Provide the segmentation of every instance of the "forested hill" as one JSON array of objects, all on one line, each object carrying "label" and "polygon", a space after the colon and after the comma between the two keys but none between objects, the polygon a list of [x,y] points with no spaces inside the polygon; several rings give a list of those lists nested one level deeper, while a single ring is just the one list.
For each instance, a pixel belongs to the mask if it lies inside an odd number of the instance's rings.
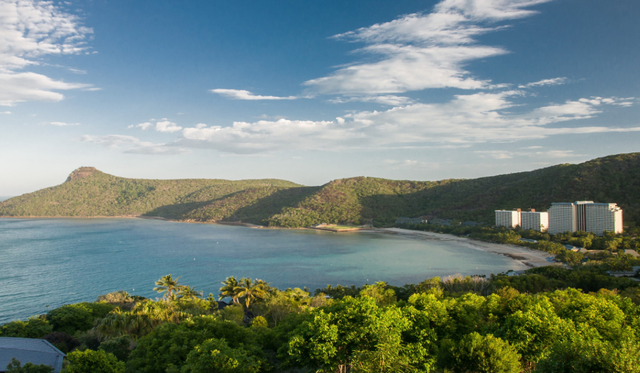
[{"label": "forested hill", "polygon": [[495,209],[530,208],[546,211],[552,202],[591,200],[598,202],[616,202],[624,211],[625,225],[640,221],[640,152],[600,158],[577,165],[563,164],[533,171],[467,180],[445,180],[433,182],[401,181],[363,177],[336,180],[319,187],[305,187],[282,180],[250,180],[236,181],[193,179],[183,180],[148,180],[119,178],[91,168],[82,168],[73,172],[64,184],[0,202],[0,216],[107,216],[138,215],[157,216],[190,221],[239,221],[288,227],[301,227],[319,223],[363,223],[371,219],[382,224],[393,222],[399,216],[412,217],[426,215],[433,217],[492,222]]},{"label": "forested hill", "polygon": [[277,190],[285,188],[299,187],[299,185],[291,182],[273,179],[231,181],[215,179],[154,180],[121,178],[104,173],[92,167],[81,167],[71,173],[63,184],[13,198],[0,203],[0,216],[78,217],[113,216],[133,216],[144,215],[176,218],[209,202],[247,190]]}]

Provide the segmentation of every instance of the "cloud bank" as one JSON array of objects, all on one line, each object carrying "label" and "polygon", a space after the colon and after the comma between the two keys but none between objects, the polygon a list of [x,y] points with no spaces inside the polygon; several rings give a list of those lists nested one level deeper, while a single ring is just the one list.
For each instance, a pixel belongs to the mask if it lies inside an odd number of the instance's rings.
[{"label": "cloud bank", "polygon": [[60,101],[65,97],[56,91],[91,87],[87,84],[69,83],[52,79],[44,75],[28,72],[17,72],[22,69],[39,64],[38,58],[47,55],[79,54],[84,52],[88,49],[86,41],[92,30],[81,25],[77,16],[64,12],[52,2],[48,1],[26,0],[5,0],[0,2],[0,105],[11,106],[23,101]]},{"label": "cloud bank", "polygon": [[473,77],[463,66],[474,60],[502,55],[508,52],[504,48],[478,45],[474,37],[503,28],[495,23],[531,16],[537,12],[525,9],[551,0],[444,0],[435,6],[433,12],[428,14],[417,13],[408,15],[390,22],[378,24],[333,36],[337,39],[367,44],[356,51],[372,57],[376,62],[359,62],[339,69],[328,76],[310,80],[303,83],[313,91],[325,94],[355,95],[368,94],[390,94],[434,88],[482,89],[490,87],[490,81]]}]

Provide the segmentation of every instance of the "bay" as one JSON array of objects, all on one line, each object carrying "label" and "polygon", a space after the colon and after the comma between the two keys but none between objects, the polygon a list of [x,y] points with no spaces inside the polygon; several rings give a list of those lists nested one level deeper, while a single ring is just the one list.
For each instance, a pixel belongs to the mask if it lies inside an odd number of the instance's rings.
[{"label": "bay", "polygon": [[435,276],[486,274],[525,269],[522,264],[506,257],[470,248],[454,241],[425,240],[378,233],[335,233],[311,230],[262,229],[210,224],[191,224],[143,219],[0,219],[0,324],[42,313],[65,304],[95,300],[98,295],[124,289],[132,294],[154,298],[159,295],[152,290],[156,280],[169,273],[174,277],[182,276],[180,282],[216,296],[221,282],[228,276],[260,278],[281,289],[306,286],[312,291],[330,284],[355,285],[385,281],[393,285],[416,283]]}]

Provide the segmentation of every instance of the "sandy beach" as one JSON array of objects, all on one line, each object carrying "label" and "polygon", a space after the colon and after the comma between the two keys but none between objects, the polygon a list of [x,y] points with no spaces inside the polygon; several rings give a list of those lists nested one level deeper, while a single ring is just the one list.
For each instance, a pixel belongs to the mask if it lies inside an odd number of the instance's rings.
[{"label": "sandy beach", "polygon": [[374,231],[389,234],[398,234],[412,236],[416,238],[446,241],[455,241],[472,249],[484,251],[507,256],[529,267],[539,267],[553,265],[555,264],[546,260],[546,258],[553,255],[548,253],[519,246],[493,243],[474,240],[464,237],[460,237],[452,235],[421,231],[417,231],[398,228],[381,228]]}]

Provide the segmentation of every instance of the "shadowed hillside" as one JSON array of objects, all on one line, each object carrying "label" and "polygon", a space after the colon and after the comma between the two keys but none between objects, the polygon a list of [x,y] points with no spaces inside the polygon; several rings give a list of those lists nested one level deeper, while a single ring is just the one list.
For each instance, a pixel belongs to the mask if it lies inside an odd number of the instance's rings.
[{"label": "shadowed hillside", "polygon": [[149,180],[120,178],[89,168],[78,169],[61,185],[10,199],[0,203],[0,216],[110,216],[133,215],[158,216],[188,221],[240,221],[284,227],[303,227],[318,223],[340,223],[363,224],[371,219],[380,224],[392,223],[398,216],[412,217],[426,215],[433,217],[480,221],[492,223],[495,209],[530,208],[545,211],[552,202],[591,200],[598,202],[616,202],[624,211],[625,225],[640,221],[640,152],[610,156],[575,165],[563,164],[533,171],[467,180],[445,180],[433,182],[402,181],[363,177],[336,180],[319,187],[304,187],[282,180],[250,180],[236,181],[193,179],[183,180]]}]

